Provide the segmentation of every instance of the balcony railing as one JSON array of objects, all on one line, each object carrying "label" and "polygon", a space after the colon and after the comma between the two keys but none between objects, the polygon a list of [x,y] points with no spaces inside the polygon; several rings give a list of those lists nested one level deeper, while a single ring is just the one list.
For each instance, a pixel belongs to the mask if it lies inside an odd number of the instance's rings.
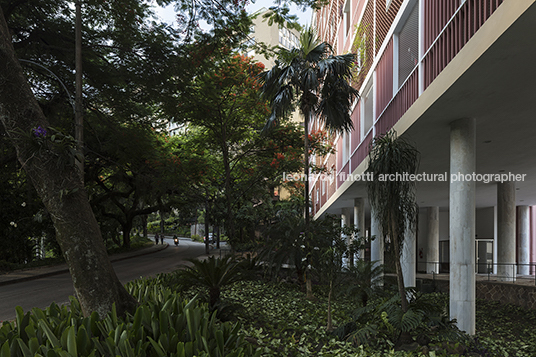
[{"label": "balcony railing", "polygon": [[[515,283],[530,283],[536,285],[536,263],[529,263],[525,264],[517,263],[475,263],[475,274],[481,278],[478,279],[483,280],[482,277],[489,281],[497,281]],[[428,271],[433,271],[433,274],[449,274],[450,270],[450,262],[437,262],[417,261],[417,271],[420,273]]]},{"label": "balcony railing", "polygon": [[[375,92],[378,97],[376,109],[381,112],[375,121],[375,135],[380,135],[389,131],[409,109],[419,97],[419,87],[422,83],[421,91],[426,89],[438,76],[497,9],[502,4],[503,0],[432,0],[424,2],[424,36],[423,40],[428,49],[420,59],[411,73],[389,101],[389,88],[393,81],[386,77],[392,73],[394,44],[391,38],[377,67],[372,70],[386,72],[377,75],[377,84],[382,84],[382,89]],[[372,134],[372,130],[366,136],[354,152],[350,160],[352,171],[367,157]],[[337,167],[340,173],[349,174],[348,162],[343,165],[341,153],[342,143],[338,143]],[[338,190],[343,181],[338,176],[335,185]],[[356,125],[364,118],[357,118],[354,118]],[[359,111],[359,105],[355,109]]]},{"label": "balcony railing", "polygon": [[[424,68],[424,88],[427,88],[431,83],[443,70],[490,17],[504,0],[467,0],[461,4],[450,18],[439,34],[432,43],[423,58]],[[434,15],[437,11],[432,2],[424,2],[431,5],[425,7],[425,19],[435,19]],[[434,26],[433,21],[428,21],[429,26]],[[453,4],[456,1],[448,1]]]},{"label": "balcony railing", "polygon": [[352,165],[352,170],[353,170],[366,158],[369,153],[370,149],[370,144],[372,140],[373,136],[373,132],[371,129],[359,145],[357,149],[354,153],[351,159]]},{"label": "balcony railing", "polygon": [[385,109],[380,115],[376,125],[376,131],[377,135],[385,133],[389,131],[417,99],[419,95],[418,90],[419,81],[418,72],[418,67],[415,67],[413,71],[406,80],[392,100],[389,103]]}]

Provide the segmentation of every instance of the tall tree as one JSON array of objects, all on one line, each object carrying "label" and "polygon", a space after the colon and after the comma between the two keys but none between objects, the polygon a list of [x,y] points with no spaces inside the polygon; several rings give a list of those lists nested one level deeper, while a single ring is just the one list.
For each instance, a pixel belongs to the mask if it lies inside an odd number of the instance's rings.
[{"label": "tall tree", "polygon": [[[325,42],[320,42],[313,28],[309,27],[302,31],[300,38],[300,47],[289,50],[281,49],[278,58],[274,67],[262,75],[264,93],[269,98],[271,105],[271,114],[265,126],[265,131],[269,129],[294,109],[297,101],[297,106],[304,119],[304,140],[305,208],[305,235],[308,236],[310,216],[309,209],[310,205],[309,188],[309,153],[310,149],[309,136],[309,127],[314,119],[319,120],[325,128],[333,132],[339,132],[350,131],[353,127],[350,115],[350,109],[354,99],[358,97],[358,91],[351,86],[351,69],[355,59],[355,54],[334,55],[331,46]],[[308,279],[308,295],[311,296],[310,279]]]},{"label": "tall tree", "polygon": [[68,138],[63,138],[63,142],[57,143],[48,130],[49,124],[38,104],[16,57],[8,27],[0,7],[0,92],[0,119],[10,140],[16,149],[18,159],[27,173],[53,220],[57,234],[57,240],[61,247],[71,273],[75,290],[85,314],[89,314],[94,311],[102,315],[106,314],[115,303],[120,313],[133,307],[137,304],[124,288],[115,274],[106,253],[98,224],[93,214],[77,168],[74,164],[74,155],[70,155],[74,142],[68,143]]},{"label": "tall tree", "polygon": [[[136,217],[159,211],[168,211],[174,202],[180,201],[197,176],[189,153],[177,152],[169,144],[170,139],[167,135],[139,124],[119,124],[109,119],[106,126],[99,123],[90,123],[86,143],[93,149],[88,151],[88,164],[86,168],[86,186],[90,195],[91,204],[102,217],[115,220],[120,224],[123,235],[122,243],[115,239],[117,244],[126,247],[130,247],[130,234]],[[114,240],[114,233],[109,235]]]},{"label": "tall tree", "polygon": [[409,180],[395,180],[389,179],[390,175],[414,174],[418,171],[420,153],[408,140],[397,136],[393,130],[384,135],[374,138],[371,148],[369,164],[367,170],[375,179],[367,182],[369,200],[379,222],[384,237],[390,239],[395,253],[395,265],[399,292],[401,299],[401,306],[404,313],[408,311],[408,302],[406,296],[400,260],[405,232],[409,230],[414,231],[418,210],[415,196],[416,182]]},{"label": "tall tree", "polygon": [[[70,136],[56,132],[52,135],[50,125],[62,127],[65,134],[70,131],[72,115],[65,108],[65,90],[55,82],[50,81],[47,74],[38,70],[24,71],[16,57],[32,60],[51,70],[73,93],[74,73],[74,22],[73,9],[70,1],[24,0],[0,0],[0,119],[11,142],[17,148],[17,156],[54,221],[58,241],[70,267],[75,288],[85,314],[95,311],[104,315],[115,302],[119,311],[124,311],[136,304],[116,278],[106,255],[100,232],[75,166],[75,142]],[[183,32],[150,20],[151,11],[147,2],[135,0],[87,2],[82,9],[83,54],[85,119],[90,112],[122,121],[152,121],[157,120],[160,107],[175,106],[177,95],[188,91],[190,82],[204,67],[198,62],[206,57],[227,43],[239,43],[244,37],[250,23],[242,6],[236,6],[235,1],[207,2],[175,1],[176,9],[189,16]],[[196,22],[207,18],[214,26],[211,31],[205,32],[199,29]],[[162,0],[158,4],[168,4],[172,1]]]},{"label": "tall tree", "polygon": [[[266,103],[259,95],[260,86],[257,77],[263,68],[262,64],[253,62],[250,58],[232,54],[213,59],[216,63],[214,68],[198,76],[189,91],[181,96],[178,106],[174,109],[176,116],[191,127],[201,128],[199,133],[203,135],[206,147],[214,156],[219,158],[210,168],[214,182],[210,183],[223,193],[226,213],[225,221],[227,233],[231,240],[236,239],[235,220],[235,212],[240,203],[251,199],[256,189],[267,190],[266,184],[270,183],[286,169],[290,172],[296,165],[295,161],[283,160],[284,156],[296,151],[296,141],[299,137],[291,125],[286,125],[269,137],[260,137],[260,133],[268,110]],[[283,130],[289,130],[288,136],[280,135]]]}]

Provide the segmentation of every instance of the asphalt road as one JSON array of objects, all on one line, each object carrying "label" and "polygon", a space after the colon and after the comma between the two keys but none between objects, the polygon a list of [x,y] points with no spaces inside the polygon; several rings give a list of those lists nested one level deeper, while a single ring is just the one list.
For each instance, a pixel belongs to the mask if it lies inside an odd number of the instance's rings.
[{"label": "asphalt road", "polygon": [[[67,272],[52,276],[40,278],[33,280],[0,287],[0,321],[15,319],[15,306],[21,306],[25,312],[34,307],[45,308],[53,302],[60,304],[68,302],[68,297],[74,294],[71,277]],[[114,270],[119,278],[123,283],[142,277],[155,276],[160,273],[170,272],[176,269],[188,259],[205,254],[205,244],[192,242],[188,240],[181,240],[179,246],[175,246],[172,239],[165,240],[169,245],[168,249],[119,261],[113,263]]]}]

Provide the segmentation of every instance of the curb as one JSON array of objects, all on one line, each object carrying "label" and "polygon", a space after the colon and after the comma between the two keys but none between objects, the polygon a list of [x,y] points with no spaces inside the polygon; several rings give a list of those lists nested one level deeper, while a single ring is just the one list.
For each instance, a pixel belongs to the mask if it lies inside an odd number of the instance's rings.
[{"label": "curb", "polygon": [[[40,268],[35,268],[35,273],[31,272],[32,269],[14,271],[9,273],[14,273],[19,272],[26,271],[30,274],[28,276],[20,277],[13,277],[13,279],[7,279],[3,281],[0,280],[0,286],[12,285],[12,284],[34,280],[41,278],[46,277],[57,275],[69,272],[69,268],[64,266],[62,263],[62,266],[58,266],[57,270],[53,270],[48,272],[41,273],[37,272]],[[154,253],[161,251],[167,248],[170,244],[166,243],[162,245],[160,245],[156,248],[151,247],[143,248],[131,253],[122,253],[126,256],[113,258],[113,256],[109,256],[110,261],[111,263]],[[0,274],[0,279],[2,277]]]}]

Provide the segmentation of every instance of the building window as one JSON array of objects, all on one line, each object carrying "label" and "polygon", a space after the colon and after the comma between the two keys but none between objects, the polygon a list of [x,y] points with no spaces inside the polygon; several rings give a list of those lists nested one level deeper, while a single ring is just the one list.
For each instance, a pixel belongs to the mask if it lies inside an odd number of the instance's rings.
[{"label": "building window", "polygon": [[350,160],[350,158],[352,155],[352,151],[350,143],[351,137],[350,133],[348,132],[346,132],[345,137],[344,144],[346,147],[346,151],[348,154],[348,160]]},{"label": "building window", "polygon": [[326,185],[325,178],[321,180],[322,195],[325,195],[326,191]]},{"label": "building window", "polygon": [[419,7],[415,5],[412,10],[403,26],[398,34],[398,88],[401,87],[417,65],[419,58]]},{"label": "building window", "polygon": [[351,0],[346,0],[346,3],[344,4],[343,11],[343,19],[345,32],[344,33],[346,37],[350,31],[351,23],[351,15],[350,11],[351,7]]},{"label": "building window", "polygon": [[372,126],[374,121],[374,105],[373,107],[374,99],[374,85],[369,85],[364,92],[366,94],[364,98],[364,103],[363,107],[364,109],[362,118],[364,118],[363,123],[363,132],[362,137],[366,136],[368,132]]},{"label": "building window", "polygon": [[287,49],[291,49],[297,47],[298,47],[298,39],[296,35],[286,28],[280,28],[279,31],[279,43],[284,47]]},{"label": "building window", "polygon": [[346,132],[344,133],[343,133],[341,138],[342,142],[342,153],[343,167],[349,159],[350,155],[350,134]]}]

